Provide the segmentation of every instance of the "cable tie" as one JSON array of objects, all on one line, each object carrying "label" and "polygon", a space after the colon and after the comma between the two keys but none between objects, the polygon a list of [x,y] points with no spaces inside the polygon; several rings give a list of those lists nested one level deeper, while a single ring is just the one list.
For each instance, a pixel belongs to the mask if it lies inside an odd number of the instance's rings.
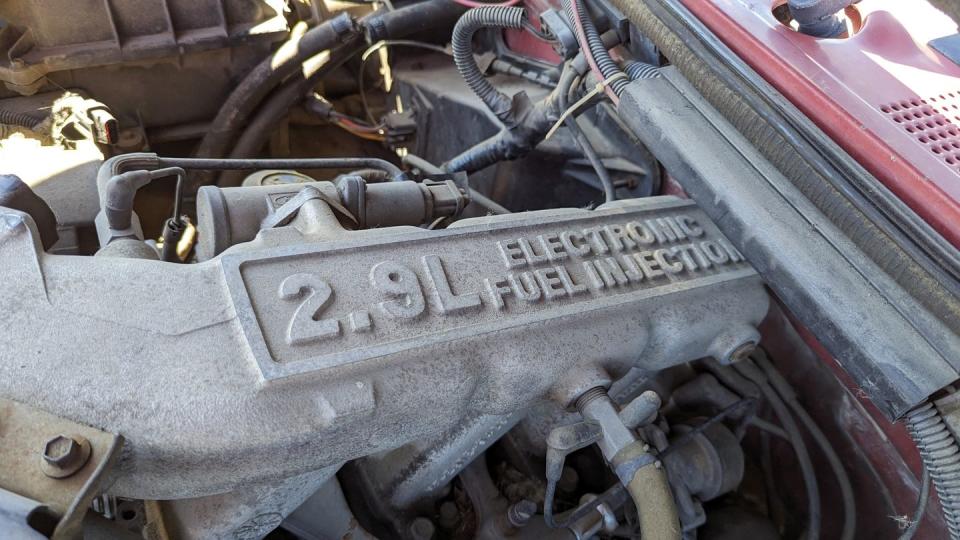
[{"label": "cable tie", "polygon": [[543,140],[549,139],[571,115],[575,113],[595,96],[603,92],[607,86],[618,80],[628,78],[625,72],[619,72],[596,84],[594,88],[588,92],[576,102],[563,112],[557,121],[547,133]]}]

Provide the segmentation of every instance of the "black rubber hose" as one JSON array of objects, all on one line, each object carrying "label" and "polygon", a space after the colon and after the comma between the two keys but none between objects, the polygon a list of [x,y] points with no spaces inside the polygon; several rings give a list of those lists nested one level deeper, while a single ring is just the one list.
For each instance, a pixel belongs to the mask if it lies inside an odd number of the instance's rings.
[{"label": "black rubber hose", "polygon": [[912,540],[920,526],[928,504],[930,489],[930,477],[929,472],[924,465],[922,472],[920,482],[920,489],[917,502],[910,524],[900,535],[899,540]]},{"label": "black rubber hose", "polygon": [[465,150],[445,163],[442,168],[449,172],[462,171],[471,173],[503,161],[513,160],[525,156],[542,141],[547,133],[560,116],[558,92],[556,88],[547,96],[530,107],[526,107],[523,114],[512,128],[506,128],[489,138]]},{"label": "black rubber hose", "polygon": [[842,13],[846,7],[853,4],[856,0],[818,0],[814,2],[807,0],[788,0],[787,4],[791,15],[798,25],[798,32],[812,36],[822,38],[835,38],[841,36],[846,30],[845,18]]},{"label": "black rubber hose", "polygon": [[23,127],[30,129],[33,129],[44,119],[35,117],[29,114],[2,109],[0,109],[0,124],[11,125]]},{"label": "black rubber hose", "polygon": [[487,80],[477,64],[473,54],[473,35],[482,28],[506,28],[521,29],[526,16],[524,8],[514,7],[496,6],[471,9],[462,15],[453,30],[451,43],[454,59],[459,73],[470,88],[506,127],[512,127],[515,123],[511,98],[499,91]]},{"label": "black rubber hose", "polygon": [[833,471],[839,487],[844,511],[844,520],[840,540],[854,540],[856,529],[856,509],[855,496],[851,481],[841,460],[825,435],[803,406],[799,402],[793,389],[782,375],[772,364],[763,351],[758,350],[753,357],[769,380],[772,387],[788,405],[820,448]]},{"label": "black rubber hose", "polygon": [[[564,124],[571,132],[575,141],[593,168],[601,184],[606,203],[616,200],[616,192],[614,183],[609,173],[596,151],[579,126],[576,119],[576,115],[572,114],[565,119]],[[559,110],[564,112],[568,107],[567,97],[579,75],[578,70],[574,67],[575,63],[586,64],[581,52],[570,62],[566,64],[560,76],[556,90]]]},{"label": "black rubber hose", "polygon": [[[622,71],[610,55],[600,36],[589,14],[581,0],[564,0],[564,6],[571,23],[575,24],[574,19],[578,14],[590,52],[593,57],[605,80],[609,80]],[[610,86],[616,96],[620,96],[629,81],[623,78],[611,81]]]},{"label": "black rubber hose", "polygon": [[[586,71],[589,67],[583,54],[577,56],[565,66],[557,86],[547,97],[539,101],[526,111],[522,118],[516,119],[516,124],[465,150],[444,164],[443,169],[447,171],[463,171],[471,173],[503,161],[517,159],[527,154],[540,143],[564,110],[567,96],[566,90],[575,82],[577,75]],[[606,32],[601,39],[601,44],[605,47],[613,46],[619,40],[614,32]]]},{"label": "black rubber hose", "polygon": [[449,172],[463,171],[469,173],[475,172],[503,161],[507,161],[519,158],[527,154],[535,145],[516,136],[512,130],[502,130],[493,136],[467,149],[444,164],[443,169]]},{"label": "black rubber hose", "polygon": [[[586,60],[582,55],[578,55],[568,65],[573,67],[574,73],[567,73],[568,79],[558,82],[558,86],[546,97],[530,108],[512,129],[505,129],[491,137],[465,150],[444,164],[443,169],[447,171],[463,171],[471,173],[503,161],[520,158],[528,153],[540,143],[563,111],[559,106],[567,96],[561,96],[560,88],[572,83],[577,73],[586,71],[588,67]],[[618,39],[615,32],[606,32],[602,38],[604,46],[612,46]],[[561,79],[566,77],[561,72]]]},{"label": "black rubber hose", "polygon": [[919,450],[922,460],[936,490],[951,539],[955,540],[960,539],[960,447],[937,410],[932,403],[926,403],[907,414],[905,419],[906,425]]},{"label": "black rubber hose", "polygon": [[790,437],[800,468],[807,494],[808,510],[807,540],[816,540],[820,537],[821,521],[821,506],[819,490],[815,470],[800,429],[791,415],[786,405],[768,382],[765,376],[752,362],[744,361],[733,364],[734,368],[742,375],[753,382],[759,389],[770,406],[781,425]]},{"label": "black rubber hose", "polygon": [[[301,73],[285,83],[266,100],[246,127],[230,153],[230,159],[240,159],[253,157],[264,145],[278,125],[282,122],[289,112],[290,108],[298,104],[316,83],[363,49],[363,41],[357,36],[333,51],[329,60],[312,74],[305,75]],[[244,177],[236,171],[226,171],[220,175],[217,184],[221,186],[238,186]]]},{"label": "black rubber hose", "polygon": [[[227,154],[227,149],[237,136],[237,132],[264,98],[285,79],[298,71],[304,61],[334,46],[343,40],[358,34],[359,30],[351,17],[345,13],[335,17],[304,33],[300,38],[287,41],[274,53],[254,67],[237,86],[224,103],[195,152],[195,156],[202,158],[219,157]],[[194,186],[210,178],[201,178],[193,180]]]},{"label": "black rubber hose", "polygon": [[459,17],[466,11],[466,7],[449,0],[428,0],[388,11],[377,12],[366,17],[362,21],[368,43],[372,44],[382,40],[402,38],[440,28],[448,28],[456,23]]}]

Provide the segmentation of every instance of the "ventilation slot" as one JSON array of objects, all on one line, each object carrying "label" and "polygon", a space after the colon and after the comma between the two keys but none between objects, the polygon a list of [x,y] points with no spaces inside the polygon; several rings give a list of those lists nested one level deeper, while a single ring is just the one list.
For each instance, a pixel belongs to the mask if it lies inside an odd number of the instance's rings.
[{"label": "ventilation slot", "polygon": [[960,174],[960,125],[960,91],[946,93],[924,99],[916,98],[881,105],[880,110],[939,158],[955,172]]}]

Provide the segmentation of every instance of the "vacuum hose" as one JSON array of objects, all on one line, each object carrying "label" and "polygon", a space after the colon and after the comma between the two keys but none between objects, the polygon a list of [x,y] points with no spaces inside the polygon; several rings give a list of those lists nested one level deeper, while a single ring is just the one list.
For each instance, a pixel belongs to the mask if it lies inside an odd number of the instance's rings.
[{"label": "vacuum hose", "polygon": [[[341,14],[286,42],[272,55],[255,66],[235,88],[217,114],[194,154],[199,158],[218,158],[224,156],[236,137],[240,127],[244,125],[263,99],[286,78],[296,73],[306,60],[359,33],[359,28],[348,14]],[[211,174],[205,173],[194,179],[194,186],[210,182]]]}]

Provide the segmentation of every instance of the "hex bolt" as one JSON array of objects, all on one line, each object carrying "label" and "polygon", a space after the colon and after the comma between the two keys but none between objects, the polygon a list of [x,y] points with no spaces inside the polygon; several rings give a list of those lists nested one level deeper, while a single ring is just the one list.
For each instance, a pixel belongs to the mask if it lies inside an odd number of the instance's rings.
[{"label": "hex bolt", "polygon": [[525,498],[509,507],[507,515],[510,524],[518,528],[526,525],[536,513],[538,504]]},{"label": "hex bolt", "polygon": [[47,476],[53,478],[65,478],[72,475],[82,468],[89,461],[91,454],[91,447],[89,441],[82,436],[59,434],[47,440],[42,450],[40,466],[43,473]]}]

